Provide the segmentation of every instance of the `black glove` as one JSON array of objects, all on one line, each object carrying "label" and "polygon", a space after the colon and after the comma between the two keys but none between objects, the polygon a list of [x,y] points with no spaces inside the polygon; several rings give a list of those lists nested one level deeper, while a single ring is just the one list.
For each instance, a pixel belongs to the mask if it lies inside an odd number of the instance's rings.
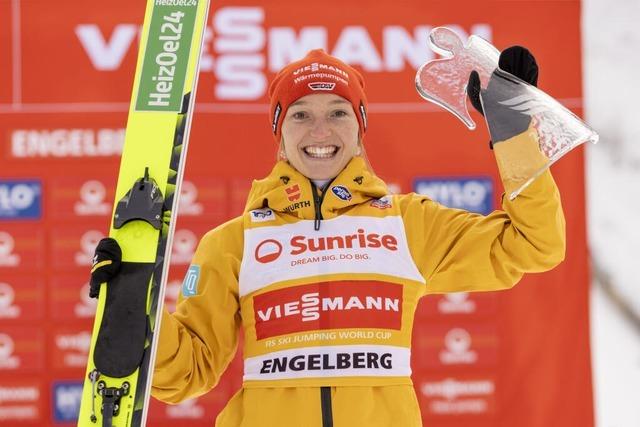
[{"label": "black glove", "polygon": [[[493,105],[496,111],[501,110],[506,114],[496,114],[496,116],[505,116],[499,123],[491,123],[491,135],[499,141],[505,140],[523,132],[527,129],[530,123],[530,116],[523,114],[515,113],[507,107],[502,106],[497,99],[492,99],[492,84],[496,84],[497,79],[513,80],[512,75],[532,85],[537,87],[538,73],[538,66],[534,56],[526,48],[519,46],[512,46],[501,52],[499,59],[499,69],[495,70],[491,77],[487,89],[483,91],[483,100]],[[479,75],[476,71],[472,71],[467,86],[467,93],[474,108],[484,116],[484,112],[480,100],[481,87]],[[490,148],[493,149],[493,142],[489,141]]]},{"label": "black glove", "polygon": [[[499,68],[507,72],[532,85],[537,87],[538,76],[539,72],[538,66],[534,56],[528,49],[520,46],[512,46],[502,51],[499,57]],[[472,71],[470,75],[467,87],[467,94],[474,108],[483,115],[484,114],[480,100],[480,79],[477,71]]]},{"label": "black glove", "polygon": [[108,237],[101,239],[95,250],[91,272],[89,296],[92,298],[98,298],[101,283],[108,282],[117,275],[120,268],[122,257],[121,248],[115,239]]}]

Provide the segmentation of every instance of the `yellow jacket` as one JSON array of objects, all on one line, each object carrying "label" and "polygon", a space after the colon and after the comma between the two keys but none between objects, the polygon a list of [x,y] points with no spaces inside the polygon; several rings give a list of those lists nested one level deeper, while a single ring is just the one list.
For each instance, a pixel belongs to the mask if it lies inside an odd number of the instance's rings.
[{"label": "yellow jacket", "polygon": [[244,384],[217,419],[216,426],[388,426],[421,426],[421,415],[411,380],[410,349],[414,314],[419,298],[428,293],[499,290],[511,287],[526,273],[550,270],[565,257],[565,225],[558,190],[548,170],[513,201],[503,200],[503,210],[484,216],[442,206],[424,196],[413,194],[388,196],[385,184],[367,170],[362,158],[354,158],[320,197],[310,181],[286,163],[280,161],[266,179],[254,182],[244,214],[210,231],[202,238],[186,277],[175,314],[163,313],[152,393],[157,399],[173,403],[205,393],[214,387],[236,352],[240,325],[244,328]]}]

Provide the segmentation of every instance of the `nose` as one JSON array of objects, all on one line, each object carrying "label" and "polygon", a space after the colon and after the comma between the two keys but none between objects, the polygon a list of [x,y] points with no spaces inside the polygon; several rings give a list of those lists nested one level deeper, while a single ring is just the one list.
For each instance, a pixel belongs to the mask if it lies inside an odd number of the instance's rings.
[{"label": "nose", "polygon": [[331,129],[329,123],[323,118],[318,118],[313,122],[312,127],[310,132],[310,136],[316,139],[325,139],[331,135]]}]

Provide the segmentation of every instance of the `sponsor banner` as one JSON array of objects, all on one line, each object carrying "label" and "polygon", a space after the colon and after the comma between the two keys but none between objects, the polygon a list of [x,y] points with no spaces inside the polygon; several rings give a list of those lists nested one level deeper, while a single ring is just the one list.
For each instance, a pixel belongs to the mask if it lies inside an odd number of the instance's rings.
[{"label": "sponsor banner", "polygon": [[182,182],[179,210],[178,210],[180,217],[191,217],[205,219],[212,227],[228,219],[227,206],[228,200],[227,183],[225,179],[209,178],[205,176],[189,176]]},{"label": "sponsor banner", "polygon": [[56,292],[51,292],[49,298],[49,310],[54,320],[69,320],[76,321],[85,319],[90,326],[95,315],[97,304],[97,300],[89,297],[89,268],[73,275],[57,274],[51,278],[51,287]]},{"label": "sponsor banner", "polygon": [[[59,119],[53,122],[51,127],[46,127],[45,121],[41,120],[39,115],[38,125],[43,127],[34,128],[32,123],[25,123],[25,127],[18,127],[14,120],[7,135],[6,151],[5,155],[8,159],[33,161],[38,159],[47,160],[94,159],[114,158],[115,161],[121,156],[124,143],[124,129],[112,127],[95,127],[98,120],[91,120],[89,127],[82,127],[82,120],[74,120],[69,127],[64,127]],[[27,119],[32,116],[24,115]]]},{"label": "sponsor banner", "polygon": [[[154,399],[150,399],[149,421],[155,425],[159,422],[168,421],[170,420],[175,421],[179,420],[184,422],[189,421],[191,422],[215,418],[216,413],[212,407],[203,402],[203,398],[191,398],[175,405],[170,405],[164,404]],[[215,409],[220,410],[223,405],[217,405]],[[211,392],[206,395],[218,394],[221,392]],[[227,396],[227,392],[225,389],[224,393],[225,399]]]},{"label": "sponsor banner", "polygon": [[170,278],[167,283],[165,290],[165,305],[169,312],[174,312],[176,309],[178,298],[181,292],[183,283],[182,279]]},{"label": "sponsor banner", "polygon": [[52,266],[55,269],[85,268],[88,277],[95,249],[99,241],[108,236],[108,224],[101,220],[97,220],[89,224],[62,225],[55,227],[52,231],[51,252],[53,261]]},{"label": "sponsor banner", "polygon": [[92,328],[88,326],[86,327],[76,327],[54,328],[50,337],[50,348],[54,349],[49,360],[53,369],[60,370],[76,369],[84,372],[87,363],[91,339]]},{"label": "sponsor banner", "polygon": [[369,376],[382,377],[411,375],[410,358],[410,349],[401,347],[373,345],[307,347],[275,352],[260,356],[246,358],[244,364],[244,380],[270,380],[323,377],[332,377]]},{"label": "sponsor banner", "polygon": [[401,330],[403,286],[399,284],[369,281],[335,281],[301,285],[267,292],[253,297],[253,303],[256,332],[258,340],[286,334],[314,330],[320,330],[354,328],[372,328]]},{"label": "sponsor banner", "polygon": [[[98,217],[111,218],[115,193],[116,176],[108,177],[112,174],[99,173],[90,179],[62,177],[52,180],[50,203],[52,216],[57,219],[76,219],[80,217]],[[227,197],[226,182],[221,179],[193,178],[182,182],[179,212],[180,217],[199,217],[206,218],[208,223],[214,225],[227,219]]]},{"label": "sponsor banner", "polygon": [[4,326],[0,332],[0,373],[15,373],[38,372],[44,370],[44,357],[45,353],[44,332],[41,327],[24,327]]},{"label": "sponsor banner", "polygon": [[[42,420],[45,415],[45,408],[47,401],[41,379],[37,377],[29,378],[22,376],[18,379],[17,377],[4,377],[0,383],[0,425],[12,426],[24,423],[34,423]],[[43,425],[42,422],[37,425]]]},{"label": "sponsor banner", "polygon": [[25,275],[3,275],[0,279],[0,321],[7,320],[25,321],[42,320],[44,316],[45,298],[45,292],[42,278],[32,277]]},{"label": "sponsor banner", "polygon": [[[203,76],[202,101],[253,102],[265,100],[269,81],[275,71],[313,48],[320,48],[367,72],[375,84],[370,85],[370,98],[384,101],[411,102],[415,101],[415,92],[411,86],[401,85],[424,62],[435,57],[428,44],[428,35],[431,28],[442,23],[444,18],[433,19],[410,8],[399,8],[391,14],[385,4],[373,5],[359,12],[359,25],[354,25],[339,3],[327,8],[321,20],[306,17],[308,11],[303,3],[286,2],[281,6],[258,2],[241,6],[229,2],[212,5],[200,65]],[[74,60],[67,64],[56,62],[56,57],[44,42],[34,37],[25,37],[22,41],[22,67],[26,70],[43,70],[53,63],[60,64],[51,73],[50,80],[60,82],[60,87],[54,88],[36,79],[34,73],[25,73],[22,95],[25,102],[41,102],[45,100],[55,103],[86,102],[122,103],[128,101],[138,45],[138,33],[144,8],[133,8],[122,0],[111,4],[122,13],[113,14],[105,7],[90,8],[85,5],[74,8],[35,7],[30,4],[22,6],[23,34],[34,34],[48,22],[40,16],[46,14],[58,23],[58,43],[65,46],[66,54]],[[452,17],[447,23],[466,39],[472,32],[489,40],[493,39],[494,27],[483,19]],[[85,75],[87,91],[79,91],[71,75]],[[163,77],[159,75],[152,87],[157,88]]]},{"label": "sponsor banner", "polygon": [[167,5],[160,2],[154,2],[150,18],[149,32],[144,49],[144,59],[139,77],[135,105],[135,111],[180,112],[182,108],[182,97],[191,48],[191,44],[197,9],[197,1],[191,1]]},{"label": "sponsor banner", "polygon": [[[579,115],[581,110],[580,2],[518,2],[515,8],[500,2],[471,2],[461,9],[441,2],[431,3],[427,14],[424,2],[413,1],[391,9],[387,3],[369,3],[365,9],[355,3],[329,1],[321,14],[308,14],[309,4],[284,0],[280,3],[258,2],[239,5],[224,1],[212,4],[205,37],[197,108],[191,135],[187,180],[192,180],[197,190],[195,198],[187,185],[183,198],[192,204],[180,206],[182,217],[212,226],[243,212],[252,179],[264,178],[275,162],[278,147],[269,133],[267,85],[277,69],[318,46],[354,65],[364,76],[369,104],[367,119],[372,123],[365,139],[368,157],[378,175],[388,182],[391,194],[416,189],[415,177],[426,177],[426,190],[444,204],[487,213],[492,207],[469,182],[486,173],[493,175],[493,199],[497,199],[499,183],[494,157],[487,148],[488,135],[479,115],[478,129],[471,134],[453,115],[417,97],[413,83],[417,67],[434,56],[428,46],[428,32],[434,25],[450,25],[460,34],[479,33],[500,49],[518,42],[544,58],[546,68],[574,71],[546,78],[544,88]],[[56,228],[104,220],[95,229],[106,231],[108,223],[99,188],[89,189],[89,202],[78,195],[81,186],[53,201],[57,182],[70,174],[104,183],[109,204],[121,154],[144,7],[126,1],[62,3],[0,1],[0,155],[4,179],[39,178],[44,185],[42,223],[0,221],[0,282],[10,283],[16,293],[7,313],[22,304],[24,282],[12,282],[24,272],[46,279],[46,308],[23,308],[22,315],[46,316],[37,327],[47,332],[40,341],[51,347],[56,323],[92,326],[96,300],[88,299],[88,265],[76,266],[71,250],[67,267],[59,267],[52,240]],[[495,426],[498,419],[505,425],[566,425],[593,426],[592,396],[588,336],[588,274],[585,243],[583,149],[554,166],[553,175],[562,190],[569,237],[566,262],[550,273],[528,276],[514,289],[499,295],[506,303],[487,305],[482,294],[470,294],[464,299],[430,296],[416,317],[426,319],[414,328],[416,387],[421,400],[424,424],[434,427]],[[63,389],[62,404],[56,416],[50,382],[69,380],[56,372],[54,355],[45,359],[48,378],[22,383],[23,374],[0,375],[0,425],[14,426],[28,420],[35,425],[49,425],[72,414],[73,391]],[[446,329],[434,334],[428,327],[445,322],[468,331],[480,364],[485,362],[484,334],[473,329],[474,315],[487,324],[496,319],[518,328],[500,328],[500,361],[489,375],[472,365],[440,363]],[[282,246],[282,253],[265,264],[256,260],[255,246],[276,236],[261,236],[247,256],[253,260],[251,283],[278,270],[297,277],[324,271],[325,264],[314,260],[323,250],[279,264],[296,234],[310,238],[330,237],[365,236],[381,230],[339,228],[340,234],[325,234],[328,220],[314,233],[312,224],[282,241],[266,242],[257,256],[265,262]],[[363,256],[380,249],[383,254],[374,267],[404,271],[388,249],[367,247],[363,251],[336,249],[355,258],[349,261],[357,270]],[[173,425],[200,424],[189,416],[204,408],[209,425],[218,409],[202,396]],[[6,401],[6,386],[30,387],[35,384],[37,395],[31,400]],[[525,377],[528,381],[500,381],[501,393],[492,404],[486,380]],[[546,24],[544,32],[532,32],[512,23],[523,17]],[[525,375],[531,371],[553,372],[563,387],[550,388],[546,377]],[[179,294],[190,260],[178,266],[174,296]],[[238,382],[243,364],[237,357],[228,370]],[[420,384],[431,382],[427,395],[434,407],[425,406]],[[437,385],[450,379],[481,384]],[[574,286],[560,286],[570,271]],[[437,394],[444,386],[449,396],[457,389],[455,399]],[[207,183],[205,178],[213,175],[225,183]],[[386,203],[381,201],[371,205],[385,213]],[[297,210],[311,202],[300,195]],[[224,185],[226,193],[206,196],[209,187],[219,193]],[[41,37],[41,28],[49,28],[51,37]],[[7,290],[0,292],[0,301],[9,301]],[[541,416],[533,420],[521,416],[533,412]],[[317,356],[303,362],[315,368]],[[4,325],[24,322],[20,320],[0,320]],[[580,355],[559,365],[567,354]],[[74,210],[76,202],[84,203],[84,209]],[[329,192],[328,198],[346,194]],[[7,245],[6,229],[13,237]],[[513,399],[509,396],[530,396],[526,399]],[[561,407],[554,402],[571,400]],[[267,222],[255,226],[269,229]],[[313,331],[293,336],[309,336]],[[560,307],[555,301],[568,301]]]},{"label": "sponsor banner", "polygon": [[12,22],[12,9],[16,6],[13,2],[0,2],[0,52],[4,52],[0,57],[0,104],[11,103],[19,94],[12,80],[13,68],[11,50],[12,52],[13,42],[12,33],[13,29]]},{"label": "sponsor banner", "polygon": [[[46,102],[59,104],[72,102],[101,103],[123,103],[126,112],[131,96],[132,78],[135,70],[139,33],[144,17],[145,7],[134,7],[121,0],[117,0],[108,7],[97,7],[83,4],[72,7],[55,7],[27,2],[21,4],[21,64],[23,70],[46,70],[50,73],[47,79],[37,78],[38,72],[25,72],[22,81],[22,103],[39,103]],[[69,58],[68,62],[60,61],[60,50],[51,48],[51,41],[46,41],[32,35],[49,22],[42,15],[47,14],[56,25],[56,44],[64,47],[64,58]],[[78,80],[72,76],[83,76],[82,90],[78,90]],[[114,14],[112,7],[120,11]],[[50,82],[59,82],[56,86]]]},{"label": "sponsor banner", "polygon": [[40,269],[44,264],[44,237],[42,228],[30,226],[4,223],[0,223],[0,271],[4,268],[25,271],[36,269]]},{"label": "sponsor banner", "polygon": [[169,311],[174,313],[178,298],[182,290],[184,279],[188,270],[188,265],[180,265],[170,268],[168,275],[168,280],[165,289],[165,305]]},{"label": "sponsor banner", "polygon": [[51,216],[56,219],[75,220],[85,217],[98,217],[105,218],[103,225],[108,225],[112,212],[114,200],[116,178],[110,173],[100,173],[90,178],[86,177],[62,177],[52,180],[50,191],[50,206]]},{"label": "sponsor banner", "polygon": [[178,404],[165,404],[155,399],[150,399],[149,416],[148,420],[150,425],[157,425],[162,422],[167,422],[172,421],[178,425],[192,425],[192,423],[200,421],[207,422],[209,426],[218,413],[224,406],[230,397],[236,390],[231,388],[227,375],[224,376],[214,389],[202,396],[186,400]]},{"label": "sponsor banner", "polygon": [[172,249],[170,262],[172,266],[177,265],[181,266],[190,264],[201,237],[213,227],[208,222],[202,223],[194,223],[185,221],[181,221],[178,225],[173,237]]},{"label": "sponsor banner", "polygon": [[440,318],[456,316],[465,316],[469,315],[476,316],[488,316],[496,313],[498,302],[498,295],[494,292],[477,292],[473,293],[465,292],[456,292],[440,295],[428,295],[424,297],[416,313],[416,319],[425,318]]},{"label": "sponsor banner", "polygon": [[77,421],[81,403],[83,383],[79,381],[57,381],[52,384],[53,418],[56,423],[76,422]]},{"label": "sponsor banner", "polygon": [[[382,218],[341,216],[333,219],[323,220],[320,231],[314,231],[313,221],[305,221],[274,227],[263,227],[245,230],[244,253],[240,274],[240,296],[246,295],[276,282],[312,276],[343,273],[374,273],[398,277],[420,282],[424,282],[409,253],[402,221],[399,217],[391,216]],[[279,236],[287,236],[286,240]]]},{"label": "sponsor banner", "polygon": [[246,178],[235,178],[230,180],[229,195],[229,205],[228,218],[236,217],[243,213],[251,187],[251,180]]},{"label": "sponsor banner", "polygon": [[463,209],[485,215],[489,214],[494,208],[493,186],[493,182],[491,178],[481,177],[461,177],[457,178],[419,178],[414,180],[414,191],[419,194],[425,195],[437,202],[449,207]]},{"label": "sponsor banner", "polygon": [[420,334],[414,335],[413,344],[413,349],[416,359],[420,361],[420,367],[427,369],[449,367],[462,367],[493,366],[497,365],[499,339],[493,324],[466,323],[457,325],[447,324],[427,324],[420,328]]},{"label": "sponsor banner", "polygon": [[0,180],[0,220],[30,220],[42,218],[42,184],[40,180]]},{"label": "sponsor banner", "polygon": [[486,415],[493,415],[496,411],[496,381],[493,375],[480,376],[463,374],[452,377],[425,377],[415,383],[422,414],[425,418],[446,416],[451,417]]}]

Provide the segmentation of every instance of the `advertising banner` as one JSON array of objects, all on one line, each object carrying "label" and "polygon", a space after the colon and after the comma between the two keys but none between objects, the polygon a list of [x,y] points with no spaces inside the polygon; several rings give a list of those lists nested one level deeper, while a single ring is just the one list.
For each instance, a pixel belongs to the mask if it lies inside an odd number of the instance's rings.
[{"label": "advertising banner", "polygon": [[[399,2],[326,1],[317,5],[296,1],[212,1],[201,65],[201,73],[166,297],[172,310],[201,235],[242,212],[252,180],[263,178],[276,161],[277,149],[269,123],[268,85],[277,70],[314,48],[322,48],[357,68],[364,75],[369,106],[368,129],[363,142],[372,166],[393,192],[417,192],[448,206],[484,214],[500,208],[503,190],[485,127],[470,133],[454,116],[422,100],[414,88],[416,68],[436,56],[427,45],[431,28],[446,25],[464,37],[478,34],[500,49],[516,44],[528,47],[540,64],[539,87],[577,114],[582,115],[580,4],[579,0],[448,2],[411,0]],[[103,2],[8,0],[0,2],[0,297],[0,425],[74,426],[96,301],[88,297],[89,272],[94,244],[108,232],[145,2],[126,0]],[[588,270],[586,249],[583,148],[573,151],[551,168],[561,193],[567,224],[567,259],[552,272],[527,275],[512,291],[431,295],[422,299],[415,316],[412,358],[413,379],[425,425],[433,427],[593,426],[588,317]],[[238,356],[214,391],[172,407],[153,400],[149,426],[208,426],[241,384],[242,364]],[[279,333],[297,325],[264,325],[261,334]],[[485,124],[473,110],[475,122]]]}]

